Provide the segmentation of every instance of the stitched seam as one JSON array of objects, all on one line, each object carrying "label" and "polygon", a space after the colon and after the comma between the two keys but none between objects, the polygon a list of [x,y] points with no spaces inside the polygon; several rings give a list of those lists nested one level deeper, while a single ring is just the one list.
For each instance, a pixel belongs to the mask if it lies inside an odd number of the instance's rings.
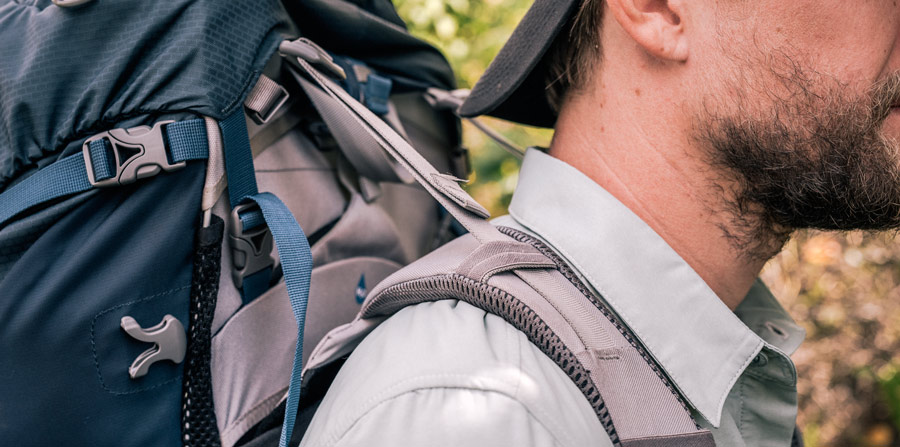
[{"label": "stitched seam", "polygon": [[739,400],[740,406],[738,426],[739,432],[742,438],[744,437],[744,418],[745,412],[744,385],[744,381],[739,379]]},{"label": "stitched seam", "polygon": [[103,389],[108,392],[115,395],[127,395],[154,389],[181,380],[181,377],[176,377],[152,386],[140,388],[125,392],[114,391],[108,387],[103,379],[100,368],[99,359],[96,347],[95,328],[98,318],[105,314],[126,306],[154,299],[166,295],[174,293],[191,288],[191,286],[184,286],[179,288],[173,289],[143,298],[120,304],[100,312],[92,319],[91,326],[91,346],[94,363],[98,379]]}]

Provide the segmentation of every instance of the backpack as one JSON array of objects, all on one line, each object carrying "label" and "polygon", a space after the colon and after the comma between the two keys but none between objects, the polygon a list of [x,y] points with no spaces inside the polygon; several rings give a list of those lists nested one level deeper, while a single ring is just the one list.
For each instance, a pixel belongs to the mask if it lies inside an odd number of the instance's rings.
[{"label": "backpack", "polygon": [[412,145],[461,192],[454,179],[468,175],[466,153],[459,145],[460,120],[448,109],[435,107],[424,94],[444,94],[454,88],[453,72],[438,50],[409,35],[389,0],[256,0],[145,2],[119,0],[0,0],[0,359],[0,438],[8,445],[242,445],[273,432],[283,446],[290,437],[299,397],[299,373],[307,351],[334,327],[352,320],[371,286],[461,232],[456,222],[381,146],[335,112],[337,101],[298,68],[309,62],[324,71],[337,88]]}]

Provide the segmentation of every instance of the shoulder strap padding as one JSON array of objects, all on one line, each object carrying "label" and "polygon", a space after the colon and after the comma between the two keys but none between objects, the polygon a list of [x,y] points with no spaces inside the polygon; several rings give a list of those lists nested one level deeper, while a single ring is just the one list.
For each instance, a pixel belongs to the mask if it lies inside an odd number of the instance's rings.
[{"label": "shoulder strap padding", "polygon": [[405,307],[419,303],[447,299],[458,299],[503,318],[523,333],[565,371],[586,397],[615,445],[638,447],[658,445],[677,446],[715,446],[711,433],[699,428],[672,383],[614,314],[584,286],[571,269],[543,243],[515,230],[503,229],[509,240],[480,243],[471,236],[461,237],[389,277],[373,290],[355,321],[330,333],[313,353],[308,367],[311,371],[349,354],[362,339],[383,320]]}]

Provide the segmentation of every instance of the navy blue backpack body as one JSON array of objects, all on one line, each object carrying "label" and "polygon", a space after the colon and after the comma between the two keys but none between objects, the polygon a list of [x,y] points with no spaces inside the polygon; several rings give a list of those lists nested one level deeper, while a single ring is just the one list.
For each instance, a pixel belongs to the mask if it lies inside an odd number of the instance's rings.
[{"label": "navy blue backpack body", "polygon": [[304,355],[330,329],[353,318],[367,292],[377,282],[458,233],[451,218],[380,145],[365,124],[376,117],[409,140],[440,172],[466,177],[465,151],[459,147],[459,118],[427,101],[426,94],[454,89],[453,73],[439,51],[409,35],[389,0],[0,0],[0,445],[142,446],[288,444],[299,402],[296,387]]}]

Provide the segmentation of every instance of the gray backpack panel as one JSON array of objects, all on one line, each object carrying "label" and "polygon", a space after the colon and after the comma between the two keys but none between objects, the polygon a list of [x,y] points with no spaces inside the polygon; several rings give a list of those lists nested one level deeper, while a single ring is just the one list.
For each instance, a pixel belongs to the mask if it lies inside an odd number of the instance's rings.
[{"label": "gray backpack panel", "polygon": [[[268,82],[283,84],[292,97],[263,126],[248,120],[257,180],[261,189],[275,193],[287,205],[309,237],[313,262],[303,346],[313,347],[330,330],[355,318],[369,288],[453,236],[444,222],[450,217],[442,214],[434,199],[418,185],[372,179],[350,162],[351,154],[359,152],[359,141],[324,146],[315,142],[309,128],[323,130],[323,121],[291,76],[286,77],[278,55],[267,66]],[[233,254],[227,239],[222,242],[222,267],[211,344],[211,370],[216,422],[223,446],[234,446],[283,403],[292,369],[293,350],[296,343],[296,326],[284,281],[277,281],[268,291],[246,305],[231,276]],[[390,96],[390,109],[395,112],[394,125],[404,131],[422,155],[446,173],[458,165],[455,134],[446,132],[446,115],[427,104],[421,93],[401,93]],[[227,197],[221,190],[207,188],[218,195],[211,212],[225,220],[225,234],[231,230]],[[382,159],[373,159],[391,171],[390,161],[377,148]],[[329,135],[340,131],[327,125]]]}]

